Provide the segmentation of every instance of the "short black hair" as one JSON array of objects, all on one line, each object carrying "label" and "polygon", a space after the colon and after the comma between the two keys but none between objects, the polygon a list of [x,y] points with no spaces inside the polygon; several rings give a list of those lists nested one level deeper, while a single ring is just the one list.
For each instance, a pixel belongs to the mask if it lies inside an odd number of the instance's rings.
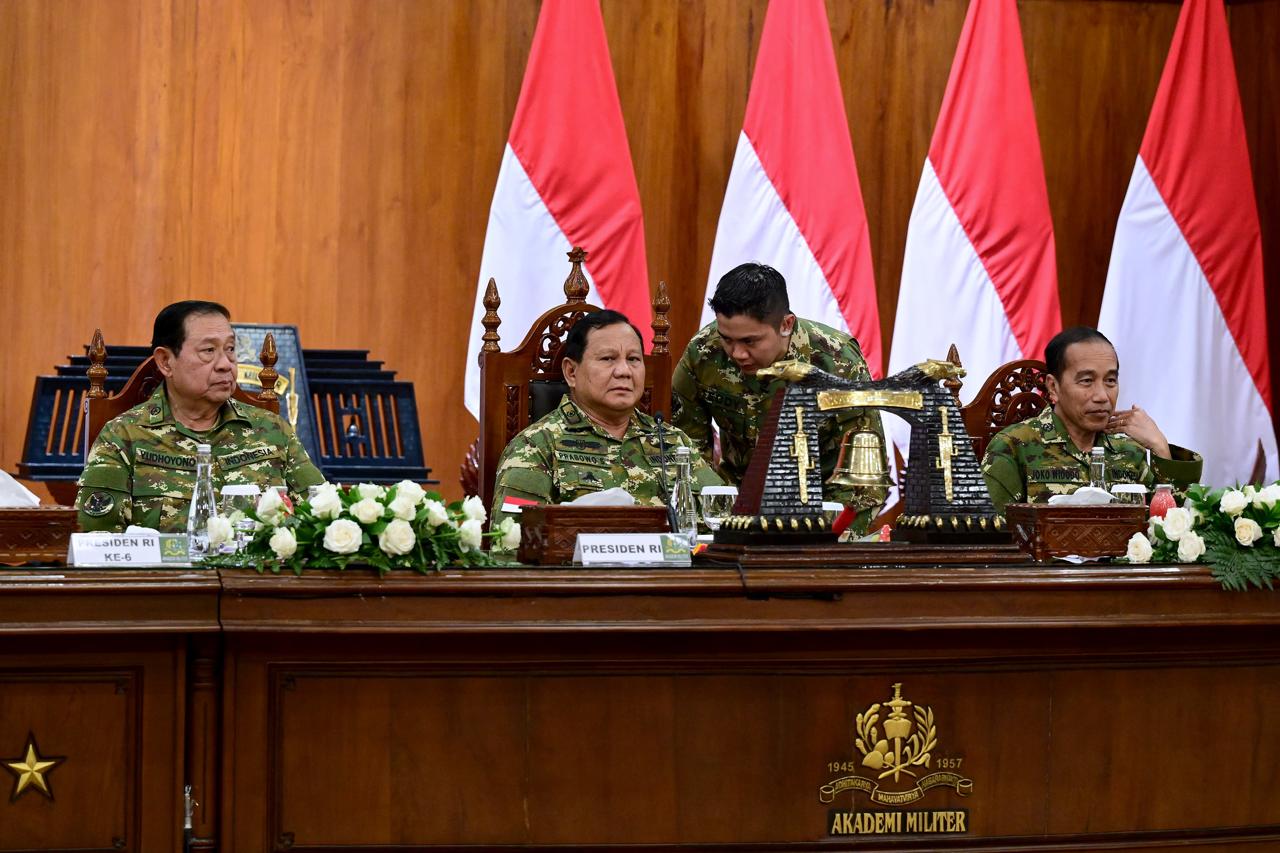
[{"label": "short black hair", "polygon": [[790,313],[789,301],[785,279],[776,269],[760,263],[748,262],[735,267],[723,276],[718,283],[714,294],[708,303],[715,313],[729,318],[744,314],[760,322],[768,323],[777,329],[786,315]]},{"label": "short black hair", "polygon": [[1095,328],[1084,326],[1076,326],[1064,330],[1050,340],[1046,346],[1044,355],[1047,373],[1060,380],[1065,367],[1067,349],[1073,344],[1097,340],[1105,343],[1115,349],[1111,341]]},{"label": "short black hair", "polygon": [[229,321],[231,316],[227,308],[216,302],[197,300],[185,300],[167,306],[156,316],[153,327],[152,349],[164,347],[177,354],[185,341],[185,322],[188,317],[215,314],[220,314]]},{"label": "short black hair", "polygon": [[605,309],[586,314],[575,323],[568,333],[560,353],[561,357],[581,363],[587,345],[589,333],[594,330],[621,324],[627,325],[635,332],[643,350],[643,337],[637,327],[623,313],[613,310]]}]

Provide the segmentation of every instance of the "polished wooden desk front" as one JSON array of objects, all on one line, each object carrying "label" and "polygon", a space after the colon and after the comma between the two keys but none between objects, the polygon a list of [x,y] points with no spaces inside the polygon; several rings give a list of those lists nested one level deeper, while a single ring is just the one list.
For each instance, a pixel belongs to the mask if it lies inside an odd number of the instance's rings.
[{"label": "polished wooden desk front", "polygon": [[[17,757],[32,733],[45,753],[66,759],[49,774],[55,799],[32,790],[0,806],[0,849],[173,850],[181,838],[181,783],[194,783],[196,848],[242,851],[503,847],[891,850],[1148,849],[1259,851],[1280,849],[1280,631],[1280,599],[1268,592],[1225,593],[1201,567],[936,567],[797,570],[757,565],[671,571],[491,570],[377,577],[369,572],[263,577],[251,571],[116,573],[15,571],[0,576],[0,758]],[[896,687],[914,721],[930,713],[935,734],[929,763],[880,780],[855,744],[858,715],[878,702],[881,730]],[[906,802],[879,805],[836,782],[856,776],[905,794]],[[913,795],[911,773],[945,783]]]}]

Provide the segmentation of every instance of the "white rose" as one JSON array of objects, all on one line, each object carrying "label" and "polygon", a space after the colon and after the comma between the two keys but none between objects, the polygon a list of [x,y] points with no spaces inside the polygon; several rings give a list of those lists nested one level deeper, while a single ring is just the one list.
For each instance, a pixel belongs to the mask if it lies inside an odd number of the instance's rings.
[{"label": "white rose", "polygon": [[1186,509],[1175,507],[1169,509],[1163,519],[1163,529],[1166,537],[1172,541],[1179,541],[1192,527],[1192,516]]},{"label": "white rose", "polygon": [[1150,541],[1141,533],[1135,533],[1129,540],[1127,548],[1126,556],[1130,563],[1146,563],[1150,561],[1153,551]]},{"label": "white rose", "polygon": [[1240,545],[1250,547],[1262,537],[1262,531],[1257,522],[1251,519],[1241,517],[1236,519],[1234,526],[1236,540]]},{"label": "white rose", "polygon": [[1253,505],[1263,508],[1269,508],[1275,505],[1280,499],[1280,484],[1273,483],[1259,491],[1253,496]]},{"label": "white rose", "polygon": [[426,522],[433,528],[445,523],[448,519],[447,509],[443,503],[433,500],[426,500],[425,505],[427,512]]},{"label": "white rose", "polygon": [[385,495],[387,491],[385,487],[379,485],[368,483],[362,483],[356,486],[357,494],[363,499],[381,500]]},{"label": "white rose", "polygon": [[337,486],[330,483],[324,483],[315,488],[309,500],[312,513],[318,518],[337,519],[341,514],[343,506]]},{"label": "white rose", "polygon": [[211,548],[216,548],[227,542],[231,541],[233,534],[232,525],[229,518],[217,514],[209,518],[207,527],[208,543]]},{"label": "white rose", "polygon": [[403,480],[396,485],[397,499],[406,498],[416,507],[425,497],[425,491],[421,486],[414,482],[409,480]]},{"label": "white rose", "polygon": [[402,555],[410,552],[416,543],[416,536],[411,525],[407,521],[397,518],[388,523],[385,529],[378,537],[379,546],[382,551],[390,555]]},{"label": "white rose", "polygon": [[465,550],[479,550],[482,539],[482,521],[475,519],[471,519],[462,523],[459,529],[460,541]]},{"label": "white rose", "polygon": [[268,544],[278,559],[286,559],[294,555],[297,549],[296,537],[289,528],[279,527],[273,532]]},{"label": "white rose", "polygon": [[267,488],[262,494],[258,502],[256,511],[260,519],[267,524],[278,525],[285,514],[285,507],[279,492],[273,488]]},{"label": "white rose", "polygon": [[361,545],[362,531],[357,523],[348,519],[338,519],[330,523],[326,528],[323,543],[324,547],[328,550],[340,554],[349,554],[357,552]]},{"label": "white rose", "polygon": [[482,522],[486,520],[487,514],[482,500],[476,496],[469,496],[463,502],[463,512],[467,519]]},{"label": "white rose", "polygon": [[1257,492],[1256,487],[1252,484],[1246,484],[1242,489],[1243,493],[1248,500],[1252,501]]},{"label": "white rose", "polygon": [[398,519],[409,521],[413,520],[416,514],[416,506],[417,502],[409,495],[397,493],[395,499],[390,503],[389,508],[394,516]]},{"label": "white rose", "polygon": [[364,524],[371,524],[379,519],[383,514],[385,507],[375,498],[364,498],[351,506],[349,511],[351,515]]},{"label": "white rose", "polygon": [[1233,516],[1239,515],[1249,503],[1248,499],[1243,491],[1232,489],[1226,491],[1222,496],[1219,509],[1223,513]]},{"label": "white rose", "polygon": [[501,534],[500,543],[501,549],[509,551],[514,550],[519,547],[521,540],[521,530],[520,525],[510,518],[506,518],[499,524],[499,530]]},{"label": "white rose", "polygon": [[1178,542],[1177,556],[1179,561],[1185,563],[1193,563],[1206,552],[1205,543],[1200,535],[1189,530]]}]

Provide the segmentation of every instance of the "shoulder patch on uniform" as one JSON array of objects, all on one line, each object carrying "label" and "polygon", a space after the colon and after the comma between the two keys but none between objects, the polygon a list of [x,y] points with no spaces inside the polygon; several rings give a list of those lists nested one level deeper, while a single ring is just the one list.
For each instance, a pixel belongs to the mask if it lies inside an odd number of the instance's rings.
[{"label": "shoulder patch on uniform", "polygon": [[94,491],[86,498],[82,506],[82,512],[92,517],[103,517],[112,512],[115,507],[116,501],[114,495],[105,491]]}]

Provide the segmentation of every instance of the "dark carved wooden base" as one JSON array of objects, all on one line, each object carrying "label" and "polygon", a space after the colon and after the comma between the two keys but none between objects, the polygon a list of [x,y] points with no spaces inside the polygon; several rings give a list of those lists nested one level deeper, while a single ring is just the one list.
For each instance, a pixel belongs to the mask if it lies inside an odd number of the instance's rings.
[{"label": "dark carved wooden base", "polygon": [[1025,562],[1027,556],[1011,544],[935,544],[931,547],[898,543],[857,543],[816,545],[792,544],[736,544],[717,540],[702,556],[709,561],[735,562],[744,566],[767,566],[783,568],[828,568],[834,565],[852,568],[893,565],[903,566],[947,564],[952,565],[993,565]]}]

